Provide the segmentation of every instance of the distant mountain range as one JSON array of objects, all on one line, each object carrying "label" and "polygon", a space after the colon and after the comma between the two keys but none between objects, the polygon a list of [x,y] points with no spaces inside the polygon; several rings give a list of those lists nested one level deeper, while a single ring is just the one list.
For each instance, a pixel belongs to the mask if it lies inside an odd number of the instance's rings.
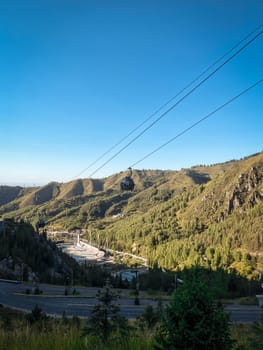
[{"label": "distant mountain range", "polygon": [[209,166],[198,166],[178,171],[148,170],[133,170],[133,179],[135,183],[135,191],[120,192],[120,181],[127,174],[121,173],[102,179],[80,179],[65,183],[52,182],[44,186],[27,188],[16,186],[0,186],[0,217],[22,219],[34,225],[40,219],[44,220],[50,229],[71,229],[76,227],[85,228],[87,237],[97,244],[132,252],[147,257],[150,264],[157,264],[166,268],[175,269],[196,264],[203,265],[213,269],[222,268],[235,270],[244,275],[254,277],[257,269],[263,269],[262,253],[263,249],[263,152],[238,160],[234,160]]}]

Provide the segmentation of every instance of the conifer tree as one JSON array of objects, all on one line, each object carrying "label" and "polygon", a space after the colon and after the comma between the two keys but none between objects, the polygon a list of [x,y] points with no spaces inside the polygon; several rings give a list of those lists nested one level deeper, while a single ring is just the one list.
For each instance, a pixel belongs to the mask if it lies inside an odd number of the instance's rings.
[{"label": "conifer tree", "polygon": [[103,342],[106,342],[113,331],[117,331],[121,334],[124,334],[128,328],[127,324],[126,319],[118,315],[119,311],[119,306],[114,302],[118,297],[118,295],[112,292],[107,284],[103,290],[99,290],[98,295],[97,293],[98,303],[94,307],[92,311],[91,317],[88,319],[86,327],[83,330],[83,335],[89,334],[89,333],[99,337]]},{"label": "conifer tree", "polygon": [[232,343],[229,332],[228,317],[225,313],[222,306],[214,301],[213,297],[210,290],[196,275],[190,281],[185,280],[182,286],[174,293],[172,301],[165,310],[158,335],[156,337],[156,349],[177,350],[226,350],[231,349]]}]

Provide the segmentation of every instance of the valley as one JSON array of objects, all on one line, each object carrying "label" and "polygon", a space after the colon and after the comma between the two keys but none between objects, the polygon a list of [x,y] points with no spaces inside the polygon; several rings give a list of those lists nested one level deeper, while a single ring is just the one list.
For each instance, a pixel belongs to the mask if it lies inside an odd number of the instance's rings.
[{"label": "valley", "polygon": [[116,174],[104,179],[79,179],[63,184],[51,182],[45,186],[34,188],[27,188],[0,186],[0,214],[4,220],[9,217],[29,222],[35,227],[39,220],[45,221],[45,230],[61,230],[72,231],[80,229],[84,232],[82,238],[96,247],[131,254],[127,260],[133,260],[131,255],[146,257],[149,267],[157,265],[165,269],[176,271],[196,265],[214,269],[223,269],[227,271],[234,271],[250,279],[257,278],[258,274],[257,270],[263,270],[262,248],[263,244],[263,154],[259,153],[242,159],[208,166],[198,166],[178,171],[144,170],[133,170],[133,177],[135,184],[135,191],[120,191],[120,184],[123,174]]}]

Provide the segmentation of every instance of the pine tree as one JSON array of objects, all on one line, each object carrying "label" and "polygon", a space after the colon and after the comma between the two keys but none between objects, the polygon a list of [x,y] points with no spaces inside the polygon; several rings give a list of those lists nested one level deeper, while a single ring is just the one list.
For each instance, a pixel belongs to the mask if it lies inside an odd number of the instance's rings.
[{"label": "pine tree", "polygon": [[172,301],[165,310],[158,335],[156,337],[156,349],[177,350],[226,350],[231,349],[232,344],[229,332],[228,317],[224,311],[222,305],[216,304],[208,287],[195,276],[188,281],[185,280],[182,286],[174,293]]},{"label": "pine tree", "polygon": [[92,311],[91,317],[88,319],[86,327],[83,330],[83,335],[89,334],[89,333],[99,337],[103,342],[107,341],[112,332],[117,331],[121,334],[125,333],[127,324],[126,319],[118,315],[119,310],[119,306],[113,302],[118,298],[118,294],[113,293],[110,289],[108,285],[102,290],[99,290],[98,295],[97,293],[98,303],[94,307]]}]

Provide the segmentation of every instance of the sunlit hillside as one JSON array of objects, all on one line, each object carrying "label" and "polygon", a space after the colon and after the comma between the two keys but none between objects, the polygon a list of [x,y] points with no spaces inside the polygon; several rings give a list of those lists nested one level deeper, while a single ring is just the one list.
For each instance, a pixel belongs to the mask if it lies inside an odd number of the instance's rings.
[{"label": "sunlit hillside", "polygon": [[[149,264],[156,264],[173,270],[196,264],[214,269],[223,268],[229,270],[233,269],[247,276],[254,276],[256,269],[262,268],[263,232],[263,152],[241,160],[206,166],[202,165],[178,171],[146,170],[134,170],[132,175],[135,183],[135,191],[120,191],[120,182],[126,173],[115,174],[105,179],[80,179],[65,183],[50,183],[42,187],[25,189],[21,187],[0,186],[0,214],[4,218],[11,217],[22,219],[35,225],[39,219],[45,220],[48,229],[70,229],[79,227],[87,230],[96,244],[103,246],[107,242],[110,247],[148,257]],[[100,240],[96,241],[98,236],[96,232],[100,232]]]}]

